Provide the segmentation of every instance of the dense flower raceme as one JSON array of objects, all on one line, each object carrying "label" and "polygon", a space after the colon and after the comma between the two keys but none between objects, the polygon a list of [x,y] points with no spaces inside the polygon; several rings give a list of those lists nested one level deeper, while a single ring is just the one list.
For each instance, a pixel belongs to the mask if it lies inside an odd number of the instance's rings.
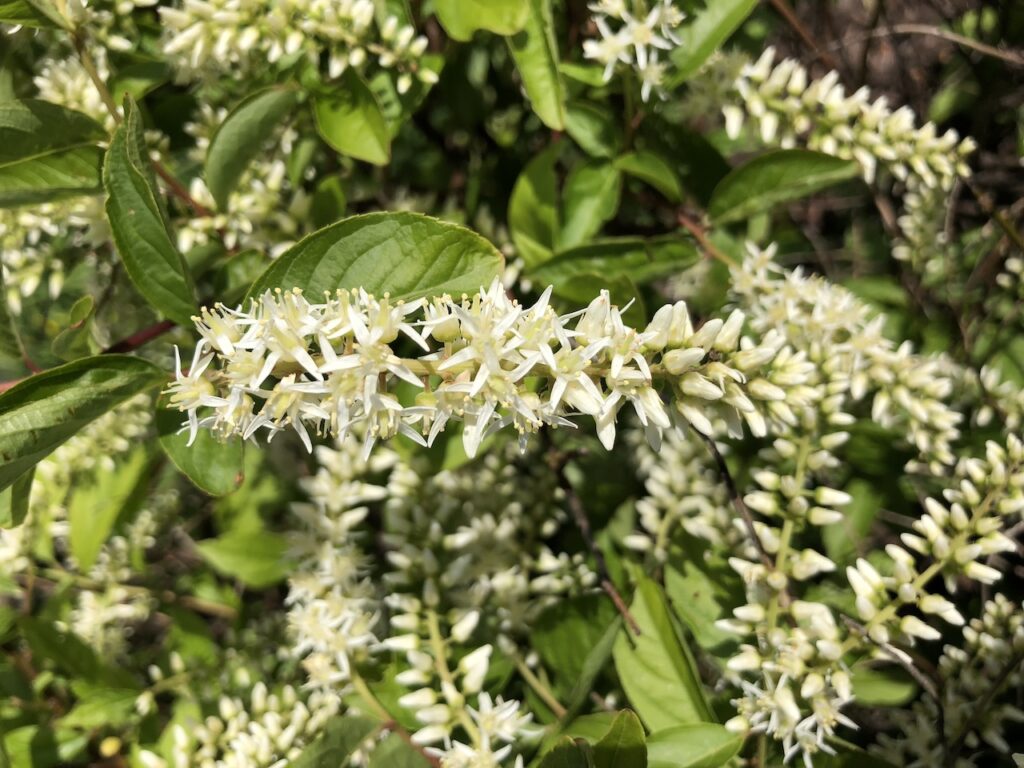
[{"label": "dense flower raceme", "polygon": [[[741,312],[694,327],[684,302],[662,308],[643,332],[627,326],[605,291],[584,310],[560,317],[549,304],[550,288],[530,309],[518,304],[496,280],[489,289],[456,301],[449,297],[405,302],[374,298],[361,290],[341,291],[321,304],[312,304],[298,291],[263,294],[245,310],[219,306],[195,319],[202,337],[186,374],[178,363],[177,380],[170,388],[172,403],[187,414],[192,438],[200,427],[248,438],[265,429],[271,437],[290,426],[311,451],[310,431],[344,437],[361,424],[367,456],[375,441],[401,434],[429,446],[450,422],[464,422],[463,440],[468,454],[474,456],[485,437],[506,426],[514,426],[522,444],[543,426],[573,426],[567,415],[578,412],[594,418],[601,441],[610,448],[615,441],[617,415],[626,403],[634,409],[654,445],[674,423],[688,423],[704,435],[713,433],[712,421],[721,418],[733,434],[741,434],[744,421],[756,435],[766,434],[767,417],[786,417],[786,388],[802,384],[803,367],[793,363],[778,334],[769,331],[760,344],[740,335],[745,318]],[[395,391],[398,380],[420,391],[413,404],[403,405]],[[401,342],[422,352],[417,358],[400,358],[392,347]],[[661,389],[672,393],[670,405],[663,399]],[[548,382],[538,390],[535,379]]]},{"label": "dense flower raceme", "polygon": [[330,77],[337,77],[350,67],[361,69],[368,60],[385,69],[396,69],[399,73],[397,86],[400,93],[407,91],[416,77],[426,83],[436,82],[436,73],[420,64],[428,41],[393,16],[378,24],[373,0],[183,0],[179,7],[160,7],[160,15],[168,30],[164,50],[185,77],[220,76],[240,69],[248,75],[258,75],[267,63],[286,65],[304,57],[314,62],[325,55]]},{"label": "dense flower raceme", "polygon": [[604,80],[609,81],[620,64],[624,64],[635,72],[640,82],[642,100],[648,101],[652,93],[662,95],[669,64],[662,59],[681,43],[678,33],[685,16],[670,0],[657,0],[648,11],[645,6],[634,8],[631,0],[600,0],[589,5],[600,37],[583,42],[583,50],[585,57],[604,65]]},{"label": "dense flower raceme", "polygon": [[906,106],[893,111],[882,96],[873,100],[866,86],[848,96],[836,71],[812,82],[804,66],[789,58],[775,64],[776,52],[769,47],[757,62],[745,67],[735,85],[739,103],[727,104],[723,110],[729,135],[736,138],[747,120],[753,121],[762,141],[787,147],[802,146],[859,163],[868,182],[874,182],[880,169],[905,184],[904,210],[898,221],[901,237],[894,246],[894,257],[909,262],[929,283],[947,277],[957,258],[945,227],[947,197],[958,179],[971,176],[967,159],[976,146],[971,138],[961,139],[954,129],[940,135],[932,122],[918,127],[913,111]]},{"label": "dense flower raceme", "polygon": [[[394,680],[410,690],[398,700],[419,725],[411,738],[425,746],[448,767],[507,764],[514,743],[531,734],[530,721],[518,702],[493,695],[483,687],[495,648],[513,655],[540,613],[557,599],[591,589],[597,579],[578,555],[555,554],[546,545],[565,521],[555,476],[534,451],[520,459],[512,445],[490,452],[473,469],[449,470],[426,478],[414,469],[418,464],[381,445],[365,461],[355,440],[316,449],[319,471],[301,483],[311,501],[293,505],[304,528],[293,536],[293,552],[300,564],[290,580],[289,623],[312,690],[341,694],[360,682],[358,668],[395,653],[403,662]],[[373,558],[371,547],[386,550],[384,558]],[[380,520],[377,532],[366,521],[371,515]]]}]

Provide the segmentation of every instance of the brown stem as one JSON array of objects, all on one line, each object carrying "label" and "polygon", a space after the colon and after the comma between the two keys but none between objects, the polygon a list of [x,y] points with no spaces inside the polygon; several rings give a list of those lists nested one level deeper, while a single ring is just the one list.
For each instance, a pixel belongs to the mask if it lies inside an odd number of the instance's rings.
[{"label": "brown stem", "polygon": [[131,352],[176,327],[176,323],[169,320],[163,320],[148,327],[116,343],[104,350],[102,354],[113,354]]},{"label": "brown stem", "polygon": [[565,494],[568,507],[580,532],[594,559],[597,567],[601,586],[627,624],[636,636],[641,636],[642,632],[636,620],[611,579],[604,554],[594,539],[588,516],[579,497],[564,471],[568,456],[553,451],[549,456],[549,462],[558,479],[559,485]]},{"label": "brown stem", "polygon": [[765,549],[757,533],[752,515],[741,495],[729,468],[714,439],[705,435],[701,435],[716,463],[733,505],[740,514],[751,540],[758,552],[759,558],[766,568],[774,570],[776,564]]},{"label": "brown stem", "polygon": [[710,241],[704,228],[688,216],[684,211],[680,210],[677,214],[677,222],[692,235],[707,255],[725,264],[731,269],[736,269],[740,266],[734,259],[722,251]]}]

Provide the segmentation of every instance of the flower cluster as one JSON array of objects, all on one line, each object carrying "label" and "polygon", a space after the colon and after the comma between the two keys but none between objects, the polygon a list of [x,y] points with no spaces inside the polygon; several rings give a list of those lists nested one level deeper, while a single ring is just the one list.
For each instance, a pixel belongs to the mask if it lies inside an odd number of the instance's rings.
[{"label": "flower cluster", "polygon": [[605,81],[610,81],[620,63],[634,70],[640,82],[642,99],[648,101],[652,93],[661,95],[666,81],[667,63],[660,58],[680,44],[678,32],[685,16],[670,0],[657,0],[649,11],[632,8],[629,0],[600,0],[589,5],[600,38],[585,41],[583,47],[584,56],[603,65]]},{"label": "flower cluster", "polygon": [[[529,717],[521,713],[518,702],[494,697],[483,688],[496,643],[511,655],[540,611],[558,597],[590,588],[596,580],[579,557],[553,553],[544,543],[555,535],[564,519],[551,473],[534,455],[519,463],[511,449],[489,453],[472,471],[449,470],[426,478],[390,449],[380,447],[365,461],[354,441],[317,449],[318,473],[301,482],[311,501],[293,505],[304,529],[293,536],[293,552],[301,564],[289,581],[289,624],[311,688],[341,693],[353,686],[362,691],[360,670],[387,653],[405,660],[394,681],[410,690],[397,701],[420,725],[412,737],[450,766],[503,764],[512,753],[512,742],[527,732]],[[375,564],[367,549],[375,535],[384,556]],[[369,515],[380,520],[375,534],[366,522]]]},{"label": "flower cluster", "polygon": [[[192,217],[177,229],[178,248],[185,254],[194,247],[218,241],[226,248],[236,250],[253,249],[268,252],[272,258],[284,252],[300,237],[310,230],[311,198],[300,186],[292,183],[286,162],[296,149],[299,134],[291,127],[287,127],[268,140],[265,152],[251,162],[231,193],[224,210],[219,210],[203,178],[195,176],[189,184],[190,197],[211,211],[210,215]],[[201,165],[208,151],[212,136],[228,115],[227,108],[215,109],[204,103],[196,119],[186,125],[186,130],[196,141],[189,153],[197,165]]]},{"label": "flower cluster", "polygon": [[378,25],[373,0],[261,0],[254,2],[239,0],[184,0],[179,7],[160,7],[160,15],[168,30],[164,50],[184,77],[218,76],[231,71],[237,78],[239,70],[249,75],[257,75],[265,63],[285,68],[301,59],[317,62],[322,56],[326,59],[328,76],[337,77],[350,67],[362,69],[369,60],[384,69],[398,70],[398,89],[401,94],[410,89],[415,77],[428,84],[436,81],[436,73],[419,62],[427,47],[427,38],[417,35],[413,27],[401,24],[397,17],[391,16]]},{"label": "flower cluster", "polygon": [[954,129],[940,135],[933,123],[917,126],[913,112],[907,106],[893,111],[882,96],[873,100],[867,87],[848,95],[836,71],[811,82],[805,68],[791,58],[775,63],[776,52],[769,47],[757,62],[747,66],[735,84],[740,103],[724,107],[727,132],[734,138],[739,135],[746,120],[752,120],[762,141],[788,147],[800,145],[859,163],[868,182],[873,184],[880,168],[905,185],[904,210],[898,221],[901,237],[894,247],[894,257],[909,262],[926,280],[933,281],[947,276],[951,261],[956,260],[945,229],[946,199],[956,180],[970,176],[967,159],[976,146],[970,138],[961,139]]},{"label": "flower cluster", "polygon": [[[897,734],[883,733],[873,750],[891,764],[919,768],[945,761],[949,747],[964,745],[975,751],[985,742],[1003,756],[1011,751],[1004,736],[1008,723],[1019,723],[1024,717],[1024,711],[1001,694],[1019,687],[1024,679],[1024,610],[1001,594],[985,604],[981,615],[963,628],[963,646],[947,645],[937,665],[942,689],[939,701],[929,696],[915,703],[910,710],[896,714]],[[978,763],[971,759],[961,758],[954,764],[959,768],[970,768]]]},{"label": "flower cluster", "polygon": [[[407,302],[378,299],[361,290],[341,291],[321,304],[310,304],[299,291],[266,293],[252,302],[249,311],[218,306],[194,319],[202,336],[187,374],[178,363],[176,382],[169,388],[173,405],[186,412],[193,440],[199,427],[250,438],[262,429],[273,435],[290,426],[311,451],[310,430],[345,438],[356,424],[363,429],[366,456],[376,441],[402,434],[421,445],[431,445],[450,422],[463,422],[465,451],[473,457],[486,437],[511,424],[519,434],[521,444],[543,426],[573,426],[567,416],[575,411],[592,417],[605,447],[614,445],[617,415],[626,403],[632,406],[654,446],[674,423],[687,423],[706,435],[713,430],[712,419],[723,418],[733,434],[741,434],[744,421],[755,434],[765,434],[766,420],[755,401],[779,407],[786,391],[770,383],[771,365],[783,348],[779,334],[767,333],[761,345],[741,336],[744,317],[741,312],[694,327],[684,302],[661,308],[643,332],[627,326],[605,290],[583,311],[560,317],[550,305],[550,288],[530,309],[509,298],[497,280],[489,289],[455,302],[450,296]],[[402,404],[393,388],[399,380],[421,391],[411,405]],[[423,350],[418,358],[400,358],[392,347],[404,341]],[[671,392],[671,405],[665,402],[660,389]],[[535,389],[532,380],[547,382],[547,388]]]}]

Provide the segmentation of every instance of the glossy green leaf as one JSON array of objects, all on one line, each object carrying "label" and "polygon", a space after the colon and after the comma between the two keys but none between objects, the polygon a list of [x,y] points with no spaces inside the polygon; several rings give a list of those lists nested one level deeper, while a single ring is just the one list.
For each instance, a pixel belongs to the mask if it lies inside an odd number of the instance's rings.
[{"label": "glossy green leaf", "polygon": [[671,607],[692,635],[697,644],[706,649],[735,648],[738,637],[715,626],[715,621],[732,617],[732,609],[743,603],[744,589],[742,582],[724,560],[710,561],[703,557],[703,543],[688,538],[682,546],[673,545],[664,574],[665,591]]},{"label": "glossy green leaf", "polygon": [[608,733],[593,746],[594,768],[647,768],[648,760],[644,729],[636,714],[629,710],[622,710],[615,718]]},{"label": "glossy green leaf", "polygon": [[647,239],[631,238],[604,239],[561,252],[549,261],[528,272],[533,279],[545,285],[554,285],[556,292],[580,274],[595,273],[611,278],[625,276],[640,284],[655,279],[681,273],[699,261],[700,254],[692,243],[680,236]]},{"label": "glossy green leaf", "polygon": [[0,23],[30,27],[47,27],[68,28],[68,23],[50,0],[0,0]]},{"label": "glossy green leaf", "polygon": [[221,211],[227,209],[229,196],[252,161],[263,152],[265,144],[277,126],[293,111],[299,100],[299,93],[294,88],[272,87],[249,95],[230,112],[211,139],[205,162],[205,176],[208,187]]},{"label": "glossy green leaf", "polygon": [[869,707],[902,707],[917,699],[920,690],[918,683],[903,669],[893,664],[883,667],[859,663],[851,669],[851,680],[855,698],[861,705]]},{"label": "glossy green leaf", "polygon": [[757,5],[757,0],[709,0],[696,15],[679,30],[680,44],[674,47],[671,57],[675,70],[668,87],[673,89],[696,73],[714,52],[718,50],[751,13]]},{"label": "glossy green leaf", "polygon": [[118,727],[129,723],[135,714],[135,702],[139,695],[139,690],[128,688],[100,688],[91,691],[77,702],[68,714],[61,718],[62,727],[88,729]]},{"label": "glossy green leaf", "polygon": [[592,752],[585,742],[577,742],[568,737],[562,737],[551,750],[547,752],[539,764],[537,768],[595,768]]},{"label": "glossy green leaf", "polygon": [[129,98],[125,102],[125,119],[115,134],[108,151],[103,173],[104,184],[107,194],[106,210],[117,251],[136,289],[155,309],[182,326],[190,326],[196,307],[192,282],[186,263],[173,241],[162,211],[146,145],[141,117],[134,101]]},{"label": "glossy green leaf", "polygon": [[132,500],[149,481],[150,454],[146,449],[132,451],[127,459],[112,466],[102,466],[93,473],[87,481],[76,484],[68,504],[69,540],[70,550],[82,572],[88,572],[95,563],[100,550],[112,531],[116,521]]},{"label": "glossy green leaf", "polygon": [[681,641],[673,625],[666,600],[659,586],[648,578],[641,578],[629,609],[643,633],[638,637],[625,628],[620,633],[613,652],[617,672],[630,704],[652,732],[679,725],[714,721],[691,653]]},{"label": "glossy green leaf", "polygon": [[604,69],[601,65],[572,62],[561,62],[559,65],[560,72],[566,77],[576,82],[596,88],[603,87],[606,83],[604,76]]},{"label": "glossy green leaf", "polygon": [[75,302],[69,313],[68,324],[54,339],[51,346],[53,354],[63,360],[69,361],[88,355],[93,350],[91,344],[92,324],[95,312],[95,301],[91,295],[86,295]]},{"label": "glossy green leaf", "polygon": [[31,492],[35,471],[34,467],[27,471],[10,486],[0,492],[0,528],[16,527],[23,523],[28,513],[31,496]]},{"label": "glossy green leaf", "polygon": [[564,130],[566,123],[565,91],[559,67],[559,54],[554,32],[554,22],[550,0],[521,0],[530,10],[524,29],[508,39],[510,49],[523,83],[524,89],[534,111],[545,125],[554,130]]},{"label": "glossy green leaf", "polygon": [[166,380],[166,373],[152,364],[139,358],[119,355],[106,355],[78,360],[33,376],[18,384],[0,396],[0,490],[9,486],[25,472],[92,421],[131,397],[156,386]]},{"label": "glossy green leaf", "polygon": [[103,152],[97,143],[107,135],[100,125],[83,114],[44,101],[28,100],[0,103],[0,207],[20,206],[98,192],[101,187],[101,171]]},{"label": "glossy green leaf", "polygon": [[708,210],[712,220],[719,224],[743,220],[753,215],[770,211],[777,204],[803,198],[838,183],[858,177],[861,170],[856,162],[844,160],[825,154],[806,150],[792,149],[769,152],[733,170],[716,187],[709,204]]},{"label": "glossy green leaf", "polygon": [[280,582],[289,574],[290,568],[285,556],[288,548],[287,540],[283,536],[265,531],[228,532],[218,538],[204,540],[197,543],[197,550],[216,570],[226,576],[234,578],[253,588],[265,588]]},{"label": "glossy green leaf", "polygon": [[526,23],[530,12],[528,3],[523,0],[435,0],[434,10],[449,36],[456,40],[465,41],[470,39],[475,31],[484,30],[505,36],[514,34],[522,30]]},{"label": "glossy green leaf", "polygon": [[0,358],[6,358],[10,360],[20,360],[23,356],[23,349],[16,323],[7,306],[7,294],[5,282],[2,270],[0,270]]},{"label": "glossy green leaf", "polygon": [[391,733],[385,740],[376,746],[370,754],[368,768],[430,768],[431,764],[421,752],[411,746],[398,733]]},{"label": "glossy green leaf", "polygon": [[518,251],[528,267],[536,266],[551,258],[557,248],[561,222],[557,164],[562,152],[561,143],[554,143],[530,160],[513,187],[508,210],[508,218],[511,235]]},{"label": "glossy green leaf", "polygon": [[127,95],[138,101],[157,88],[169,82],[173,75],[173,70],[166,62],[151,60],[135,63],[119,68],[110,85],[110,90],[114,99],[123,100]]},{"label": "glossy green leaf", "polygon": [[321,136],[327,143],[341,154],[377,165],[387,165],[390,160],[391,146],[391,136],[388,124],[373,93],[365,81],[352,68],[348,68],[337,83],[333,84],[331,91],[317,95],[314,101],[314,113],[318,130]]},{"label": "glossy green leaf", "polygon": [[213,496],[223,496],[236,490],[244,480],[244,444],[239,436],[224,441],[218,440],[210,430],[200,429],[192,445],[188,445],[190,437],[188,430],[182,431],[184,415],[175,408],[158,408],[156,416],[156,423],[161,447],[179,470],[184,474],[200,489]]},{"label": "glossy green leaf", "polygon": [[617,615],[611,603],[603,593],[564,600],[542,612],[531,628],[531,643],[553,676],[553,689],[557,697],[563,698],[573,690],[583,671],[588,657],[580,652],[580,648],[593,649],[599,644],[606,629]]},{"label": "glossy green leaf", "polygon": [[727,765],[732,758],[738,753],[743,744],[743,738],[730,732],[721,725],[710,723],[699,723],[656,730],[647,740],[648,758],[648,768],[720,768]]},{"label": "glossy green leaf", "polygon": [[563,194],[565,215],[560,241],[562,248],[571,248],[585,243],[599,233],[603,226],[617,214],[621,196],[622,175],[611,163],[591,162],[576,167],[568,177]]},{"label": "glossy green leaf", "polygon": [[330,719],[320,734],[303,751],[297,759],[290,761],[290,768],[322,768],[347,765],[349,758],[378,727],[373,721],[346,713]]},{"label": "glossy green leaf", "polygon": [[639,151],[624,155],[616,159],[615,164],[620,171],[643,181],[656,189],[669,201],[677,203],[681,201],[683,196],[682,189],[678,176],[669,164],[657,154],[647,151]]},{"label": "glossy green leaf", "polygon": [[251,287],[249,295],[254,296],[275,288],[289,289],[299,287],[312,297],[321,297],[326,292],[360,287],[378,296],[388,291],[394,299],[412,299],[446,293],[457,295],[475,292],[491,283],[503,270],[503,257],[490,242],[467,229],[423,215],[410,213],[376,213],[351,217],[306,237],[273,263]]},{"label": "glossy green leaf", "polygon": [[622,134],[618,124],[608,108],[581,102],[573,102],[568,105],[567,111],[566,130],[575,142],[589,155],[600,158],[613,158],[619,153],[622,143]]}]

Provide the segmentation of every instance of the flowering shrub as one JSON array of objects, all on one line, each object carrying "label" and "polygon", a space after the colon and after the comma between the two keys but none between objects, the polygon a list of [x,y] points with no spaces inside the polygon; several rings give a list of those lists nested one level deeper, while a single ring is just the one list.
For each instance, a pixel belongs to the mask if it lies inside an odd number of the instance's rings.
[{"label": "flowering shrub", "polygon": [[[724,0],[12,0],[0,5],[0,694],[0,767],[261,768],[657,768],[1018,765],[1023,762],[1024,610],[1020,575],[1024,469],[1020,277],[1024,267],[1019,186],[1000,163],[1021,122],[1004,105],[1019,102],[1021,7],[976,8],[946,27],[894,22],[880,0],[856,58],[849,40],[831,44],[786,1]],[[870,77],[872,46],[899,34],[924,58],[941,49],[944,72],[914,63],[915,94]]]}]

